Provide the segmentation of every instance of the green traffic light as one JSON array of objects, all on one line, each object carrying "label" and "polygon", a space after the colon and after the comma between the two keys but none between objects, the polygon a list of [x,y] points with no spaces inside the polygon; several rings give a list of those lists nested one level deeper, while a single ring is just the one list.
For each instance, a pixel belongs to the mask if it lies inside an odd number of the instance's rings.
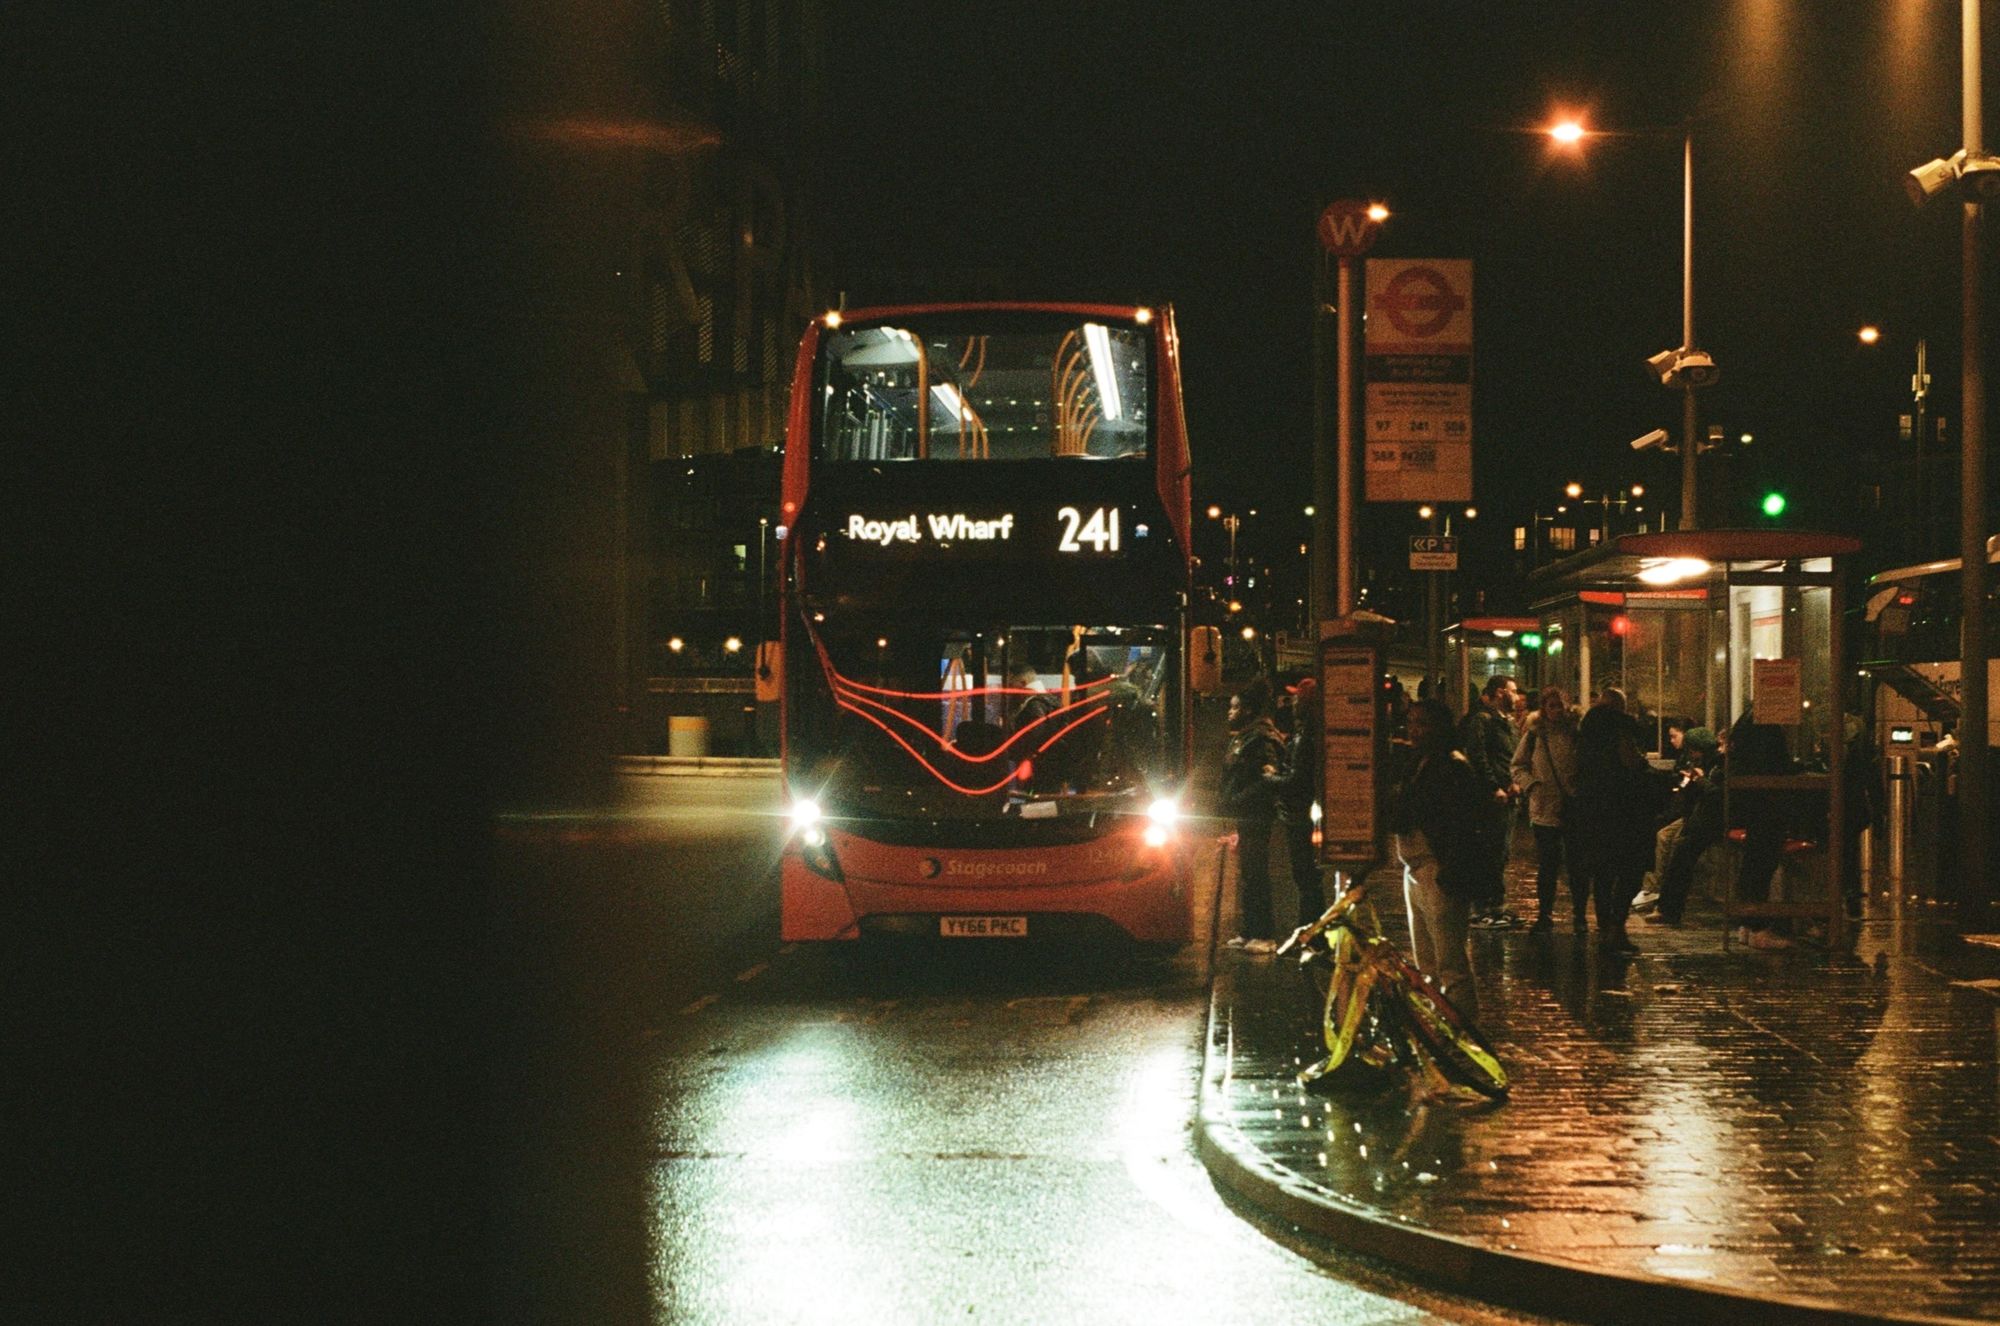
[{"label": "green traffic light", "polygon": [[1543,642],[1542,636],[1534,632],[1526,632],[1519,636],[1519,644],[1524,648],[1532,650],[1539,649]]},{"label": "green traffic light", "polygon": [[1766,494],[1761,502],[1761,508],[1766,517],[1777,518],[1783,514],[1787,506],[1787,500],[1782,493],[1773,491]]}]

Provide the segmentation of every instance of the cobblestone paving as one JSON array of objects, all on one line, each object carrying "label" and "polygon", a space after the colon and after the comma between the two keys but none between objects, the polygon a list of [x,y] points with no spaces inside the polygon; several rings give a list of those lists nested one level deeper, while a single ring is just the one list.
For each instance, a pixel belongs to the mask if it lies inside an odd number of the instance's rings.
[{"label": "cobblestone paving", "polygon": [[[1566,899],[1555,936],[1493,931],[1474,936],[1485,1022],[1515,1080],[1510,1101],[1484,1110],[1414,1103],[1406,1081],[1355,1066],[1307,1092],[1291,1081],[1299,1064],[1316,1056],[1316,1012],[1304,975],[1287,960],[1225,954],[1220,983],[1234,1055],[1226,1088],[1237,1129],[1275,1161],[1326,1191],[1428,1229],[1624,1273],[1683,1278],[1761,1294],[1829,1299],[1854,1309],[2000,1320],[2000,999],[1954,980],[1992,979],[2000,964],[1977,956],[1940,956],[1910,922],[1869,921],[1851,952],[1724,950],[1719,919],[1691,911],[1686,930],[1633,927],[1640,956],[1608,959],[1569,932]],[[1384,930],[1404,943],[1405,924],[1387,889],[1379,894]],[[1532,887],[1518,862],[1511,882],[1515,909],[1531,912]]]}]

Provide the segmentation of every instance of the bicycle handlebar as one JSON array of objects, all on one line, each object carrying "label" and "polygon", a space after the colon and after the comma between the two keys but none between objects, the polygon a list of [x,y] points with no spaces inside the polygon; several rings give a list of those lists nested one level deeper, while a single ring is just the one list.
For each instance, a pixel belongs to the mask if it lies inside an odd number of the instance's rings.
[{"label": "bicycle handlebar", "polygon": [[1351,923],[1350,917],[1366,898],[1367,884],[1365,879],[1356,882],[1341,894],[1318,918],[1299,927],[1277,947],[1276,954],[1284,954],[1330,929]]}]

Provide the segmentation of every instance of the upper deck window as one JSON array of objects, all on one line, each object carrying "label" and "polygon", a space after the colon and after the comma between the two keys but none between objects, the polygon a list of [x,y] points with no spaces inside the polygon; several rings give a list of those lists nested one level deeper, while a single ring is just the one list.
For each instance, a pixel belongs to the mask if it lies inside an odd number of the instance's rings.
[{"label": "upper deck window", "polygon": [[821,457],[840,461],[1010,460],[1070,457],[1093,459],[1143,458],[1147,455],[1152,413],[1151,337],[1148,328],[1072,315],[996,313],[915,317],[892,324],[845,325],[827,332],[820,351],[818,445]]}]

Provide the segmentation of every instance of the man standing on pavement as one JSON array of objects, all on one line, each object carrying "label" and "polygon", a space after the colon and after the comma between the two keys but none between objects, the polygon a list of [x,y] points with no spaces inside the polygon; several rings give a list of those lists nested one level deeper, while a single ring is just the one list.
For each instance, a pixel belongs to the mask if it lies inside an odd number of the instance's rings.
[{"label": "man standing on pavement", "polygon": [[1477,1021],[1478,1003],[1468,939],[1471,890],[1488,855],[1483,839],[1484,821],[1491,818],[1486,791],[1463,753],[1454,750],[1451,713],[1442,701],[1430,696],[1412,706],[1409,721],[1411,767],[1400,781],[1390,804],[1397,856],[1402,867],[1412,951],[1417,967],[1435,981],[1441,993],[1470,1020]]},{"label": "man standing on pavement", "polygon": [[1504,872],[1512,848],[1515,790],[1511,767],[1519,736],[1511,720],[1518,689],[1512,677],[1495,674],[1486,680],[1480,703],[1468,711],[1460,732],[1461,745],[1473,772],[1488,791],[1487,855],[1480,868],[1473,897],[1471,927],[1481,929],[1507,929],[1519,924],[1521,919],[1506,907]]},{"label": "man standing on pavement", "polygon": [[1290,726],[1282,767],[1265,775],[1265,782],[1273,791],[1298,901],[1298,925],[1312,922],[1325,910],[1320,865],[1313,841],[1312,811],[1320,761],[1322,716],[1315,681],[1308,676],[1287,688]]},{"label": "man standing on pavement", "polygon": [[1218,789],[1218,811],[1235,822],[1238,857],[1238,897],[1241,930],[1227,945],[1258,955],[1269,955],[1275,948],[1271,882],[1268,871],[1270,843],[1276,809],[1276,795],[1265,779],[1280,768],[1283,758],[1283,738],[1269,716],[1271,700],[1268,685],[1260,679],[1243,687],[1229,699],[1228,722],[1231,734]]}]

